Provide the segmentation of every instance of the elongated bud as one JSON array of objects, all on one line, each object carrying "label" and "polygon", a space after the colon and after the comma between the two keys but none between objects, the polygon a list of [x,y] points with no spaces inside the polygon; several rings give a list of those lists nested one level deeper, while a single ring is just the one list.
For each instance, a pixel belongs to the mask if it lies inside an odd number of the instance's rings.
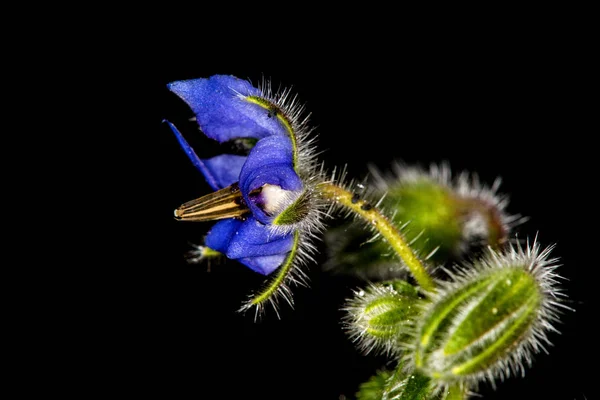
[{"label": "elongated bud", "polygon": [[557,297],[562,293],[556,288],[555,259],[547,259],[550,249],[540,251],[538,244],[534,242],[533,246],[512,248],[501,254],[491,251],[486,257],[460,273],[434,296],[434,301],[426,307],[418,326],[414,360],[415,367],[425,375],[438,382],[449,384],[456,382],[475,383],[485,378],[492,382],[497,378],[502,379],[519,371],[524,374],[523,362],[531,364],[533,353],[543,349],[544,342],[548,343],[547,332],[554,329],[550,323],[557,318]]},{"label": "elongated bud", "polygon": [[366,354],[372,351],[384,353],[395,353],[407,347],[405,342],[410,342],[407,333],[412,331],[415,321],[420,311],[420,299],[416,288],[405,281],[397,280],[370,285],[364,290],[356,291],[353,298],[349,300],[345,309],[347,313],[345,321],[347,329],[351,337]]}]

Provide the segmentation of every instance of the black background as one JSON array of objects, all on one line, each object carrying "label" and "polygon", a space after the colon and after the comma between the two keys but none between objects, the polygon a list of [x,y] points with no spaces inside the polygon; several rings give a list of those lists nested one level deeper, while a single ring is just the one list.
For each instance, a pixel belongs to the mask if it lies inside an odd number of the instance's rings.
[{"label": "black background", "polygon": [[[369,162],[385,170],[395,159],[426,166],[432,162],[448,161],[455,171],[470,170],[490,185],[497,176],[504,178],[500,192],[510,194],[509,212],[530,216],[530,220],[518,228],[519,237],[537,237],[543,246],[557,243],[553,255],[561,258],[562,285],[575,312],[566,312],[548,354],[539,354],[524,378],[512,377],[494,390],[484,383],[478,392],[486,399],[529,398],[560,399],[592,399],[596,395],[590,367],[594,294],[591,277],[597,264],[593,259],[596,241],[595,147],[590,140],[598,130],[588,125],[594,111],[591,99],[591,57],[586,47],[557,31],[555,35],[532,35],[522,38],[462,39],[359,41],[360,37],[329,38],[323,49],[316,40],[283,44],[271,42],[267,33],[261,41],[215,42],[209,38],[168,36],[171,42],[159,40],[139,57],[132,43],[134,64],[116,64],[125,71],[121,102],[131,102],[127,132],[118,131],[136,145],[129,153],[127,194],[135,196],[122,207],[137,210],[136,198],[143,200],[143,211],[126,232],[125,251],[129,256],[123,271],[113,272],[120,299],[117,313],[106,312],[111,325],[103,327],[113,367],[104,374],[106,385],[126,384],[128,393],[197,398],[324,399],[352,398],[359,385],[387,362],[384,357],[362,356],[342,331],[340,306],[361,281],[330,275],[315,264],[304,269],[310,278],[310,288],[294,288],[295,309],[282,305],[279,320],[272,309],[257,323],[252,312],[241,314],[236,311],[248,294],[262,284],[262,277],[232,261],[216,265],[188,265],[183,258],[191,243],[200,243],[211,223],[179,223],[171,217],[174,208],[211,190],[185,156],[163,119],[182,127],[192,114],[185,104],[165,88],[168,82],[228,73],[257,82],[264,76],[285,87],[292,86],[311,115],[322,159],[328,168],[347,165],[351,176],[363,177]],[[199,148],[207,141],[187,136]],[[320,264],[326,259],[322,251],[317,257]]]}]

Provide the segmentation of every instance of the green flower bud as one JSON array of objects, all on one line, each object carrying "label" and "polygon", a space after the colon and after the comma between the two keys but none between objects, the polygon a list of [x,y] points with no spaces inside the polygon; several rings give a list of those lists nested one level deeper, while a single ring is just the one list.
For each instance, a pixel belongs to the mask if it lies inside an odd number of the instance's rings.
[{"label": "green flower bud", "polygon": [[[525,220],[518,215],[509,215],[504,211],[509,202],[506,197],[497,194],[499,179],[490,187],[481,184],[475,174],[463,173],[452,179],[449,167],[444,164],[440,166],[432,165],[428,172],[416,167],[396,165],[394,177],[385,177],[377,171],[372,171],[374,177],[372,197],[380,199],[377,203],[389,216],[393,223],[400,228],[406,240],[417,254],[432,265],[440,265],[480,253],[488,246],[497,249],[504,245],[512,228]],[[347,225],[330,230],[325,237],[331,258],[325,265],[326,269],[358,275],[370,279],[387,279],[400,276],[397,259],[393,257],[386,242],[369,237],[365,230]]]},{"label": "green flower bud", "polygon": [[501,255],[492,251],[483,259],[475,262],[471,267],[453,275],[453,281],[445,284],[433,297],[433,301],[425,307],[417,330],[414,356],[414,365],[416,369],[436,382],[447,384],[458,382],[475,383],[483,379],[493,381],[497,378],[504,378],[518,372],[524,373],[523,360],[530,365],[533,353],[538,352],[547,341],[547,330],[555,330],[550,323],[557,319],[557,299],[562,294],[555,287],[557,277],[555,259],[547,259],[551,248],[541,251],[536,242],[525,250],[520,247],[512,247]]},{"label": "green flower bud", "polygon": [[375,172],[377,189],[387,194],[382,203],[383,207],[393,213],[393,219],[398,225],[408,224],[402,232],[418,253],[436,263],[441,263],[460,258],[472,251],[489,247],[498,248],[507,241],[510,230],[521,217],[507,215],[504,211],[508,203],[507,199],[496,194],[500,182],[498,179],[491,188],[481,184],[475,174],[462,173],[452,180],[449,166],[443,163],[440,167],[433,164],[427,172],[419,168],[397,165],[395,169],[397,175],[393,178],[383,178],[380,174]]},{"label": "green flower bud", "polygon": [[415,321],[421,310],[421,300],[415,287],[402,280],[396,280],[371,285],[364,290],[355,291],[353,298],[348,301],[345,310],[347,314],[345,318],[345,324],[350,336],[366,354],[372,351],[376,351],[384,353],[395,353],[408,346],[411,339],[407,338],[407,333],[412,332]]}]

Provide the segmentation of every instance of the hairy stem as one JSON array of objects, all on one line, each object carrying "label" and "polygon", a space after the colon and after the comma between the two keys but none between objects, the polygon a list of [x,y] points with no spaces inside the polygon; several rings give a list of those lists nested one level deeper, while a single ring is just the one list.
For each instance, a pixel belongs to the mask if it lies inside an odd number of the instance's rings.
[{"label": "hairy stem", "polygon": [[419,259],[415,254],[397,228],[383,215],[366,201],[359,199],[352,193],[332,183],[322,183],[319,187],[323,196],[328,199],[335,202],[352,211],[372,225],[374,229],[384,237],[408,268],[420,286],[427,291],[435,291],[435,285],[432,279]]}]

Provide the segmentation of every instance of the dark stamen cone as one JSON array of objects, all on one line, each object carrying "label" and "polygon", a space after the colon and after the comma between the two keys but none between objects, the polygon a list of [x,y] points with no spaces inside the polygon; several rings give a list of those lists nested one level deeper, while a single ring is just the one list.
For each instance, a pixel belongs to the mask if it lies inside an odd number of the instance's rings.
[{"label": "dark stamen cone", "polygon": [[206,221],[240,217],[249,212],[249,208],[245,204],[242,194],[237,183],[222,189],[199,198],[185,203],[175,210],[175,219],[185,221]]}]

